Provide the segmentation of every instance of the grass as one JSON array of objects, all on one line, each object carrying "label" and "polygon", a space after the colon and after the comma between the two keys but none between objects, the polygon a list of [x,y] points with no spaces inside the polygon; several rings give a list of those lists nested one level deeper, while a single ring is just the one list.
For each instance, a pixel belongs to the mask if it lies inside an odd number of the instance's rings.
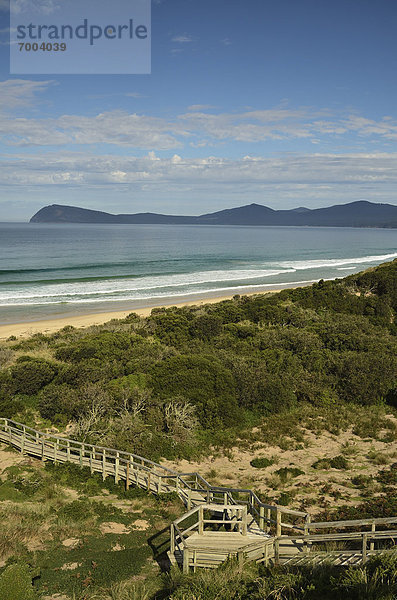
[{"label": "grass", "polygon": [[275,463],[275,459],[273,458],[259,457],[250,461],[250,465],[255,468],[260,468],[258,469],[266,468],[274,464]]},{"label": "grass", "polygon": [[[39,592],[47,594],[65,593],[76,600],[119,598],[154,598],[159,584],[157,567],[153,562],[153,551],[147,542],[148,533],[158,537],[158,556],[167,547],[169,523],[184,511],[179,499],[168,495],[157,498],[140,489],[131,488],[127,493],[122,482],[116,485],[110,477],[103,482],[101,476],[72,464],[58,465],[36,463],[17,465],[6,470],[0,483],[0,517],[5,525],[5,534],[0,542],[0,557],[9,561],[24,560],[42,572],[37,584]],[[241,472],[239,486],[255,489],[266,481],[269,494],[261,488],[258,493],[268,501],[295,508],[312,507],[311,512],[315,514],[321,507],[328,512],[343,501],[358,503],[367,499],[367,512],[375,516],[387,516],[396,509],[382,496],[386,493],[391,498],[395,492],[396,469],[392,466],[393,450],[378,449],[375,437],[368,437],[367,450],[363,452],[363,440],[358,439],[339,442],[336,432],[338,423],[340,433],[347,431],[347,419],[351,413],[331,418],[331,423],[326,423],[327,409],[302,406],[300,412],[294,409],[287,417],[271,416],[254,434],[257,450],[268,453],[251,460],[257,466],[249,472]],[[285,459],[282,452],[273,446],[269,449],[264,439],[285,443],[289,450],[304,445],[307,449],[316,435],[331,439],[336,452],[320,464],[319,475],[307,468],[306,479],[299,479],[303,473],[298,459],[289,453]],[[100,525],[105,522],[124,524],[129,533],[100,535]],[[225,477],[217,464],[204,475],[227,485],[227,479],[233,477],[229,467]],[[148,521],[148,532],[134,530],[133,525],[137,518]],[[355,406],[356,426],[365,418]],[[239,442],[233,441],[234,445],[245,447],[247,431]],[[384,427],[373,434],[382,436],[393,428]],[[331,477],[320,470],[336,468]],[[72,538],[77,542],[68,547],[62,543]],[[377,408],[372,418],[383,419]],[[75,569],[64,569],[69,564],[78,564]],[[354,518],[355,514],[346,512],[346,516]],[[225,454],[219,445],[220,456]],[[370,469],[371,477],[365,469]],[[270,467],[269,471],[259,472]]]},{"label": "grass", "polygon": [[319,469],[328,470],[332,468],[340,470],[345,470],[349,468],[349,463],[346,458],[342,455],[338,455],[332,458],[325,458],[319,459],[312,464],[313,469]]},{"label": "grass", "polygon": [[[128,493],[109,479],[105,481],[74,465],[51,465],[47,463],[45,468],[37,460],[31,465],[22,464],[5,469],[0,490],[3,494],[0,503],[0,517],[3,523],[0,541],[0,559],[12,562],[22,560],[41,572],[36,584],[38,591],[45,594],[67,593],[71,598],[85,598],[88,592],[99,593],[100,588],[119,594],[131,594],[133,587],[124,587],[120,582],[127,578],[139,577],[144,569],[149,577],[154,580],[159,569],[152,561],[153,551],[147,542],[147,532],[134,529],[134,522],[138,519],[147,521],[152,535],[164,528],[168,532],[169,523],[181,512],[180,500],[173,495],[163,495],[157,498],[143,491],[131,488]],[[100,533],[101,523],[118,523],[127,526],[126,533]],[[67,564],[77,568],[68,569]],[[159,538],[164,545],[164,536]]]},{"label": "grass", "polygon": [[373,450],[371,450],[368,454],[368,458],[373,464],[378,465],[385,465],[389,463],[390,459],[388,455],[379,451]]}]

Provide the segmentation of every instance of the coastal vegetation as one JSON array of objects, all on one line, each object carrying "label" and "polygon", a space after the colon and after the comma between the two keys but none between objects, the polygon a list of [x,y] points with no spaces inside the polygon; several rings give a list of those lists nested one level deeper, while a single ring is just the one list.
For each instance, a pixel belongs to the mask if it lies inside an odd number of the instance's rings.
[{"label": "coastal vegetation", "polygon": [[[27,339],[10,339],[0,346],[0,414],[42,430],[67,432],[68,437],[132,452],[174,467],[199,471],[211,481],[254,488],[263,499],[311,511],[318,519],[379,517],[397,515],[397,260],[336,281],[320,281],[312,286],[268,295],[244,296],[205,306],[155,309],[147,319],[132,313],[127,318],[84,329],[68,327],[52,335],[39,334]],[[26,598],[37,592],[51,598],[58,593],[74,599],[200,599],[227,598],[254,600],[261,598],[393,598],[396,594],[396,560],[382,557],[369,561],[365,567],[335,572],[325,566],[314,574],[309,570],[290,571],[252,566],[243,569],[231,562],[215,573],[184,576],[174,572],[160,578],[158,566],[165,558],[154,547],[167,538],[167,527],[181,508],[178,497],[157,498],[136,489],[129,490],[70,465],[44,465],[3,449],[0,489],[0,509],[5,525],[0,547],[0,591],[10,579],[29,587]]]}]

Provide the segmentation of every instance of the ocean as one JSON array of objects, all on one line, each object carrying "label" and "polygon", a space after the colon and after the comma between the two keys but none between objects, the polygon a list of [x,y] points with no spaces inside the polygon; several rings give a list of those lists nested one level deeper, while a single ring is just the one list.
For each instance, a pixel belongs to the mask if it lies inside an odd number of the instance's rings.
[{"label": "ocean", "polygon": [[397,257],[397,230],[341,228],[151,225],[22,224],[0,223],[0,323],[4,324],[84,314],[123,310],[224,296],[306,284],[321,279],[331,279],[348,275]]}]

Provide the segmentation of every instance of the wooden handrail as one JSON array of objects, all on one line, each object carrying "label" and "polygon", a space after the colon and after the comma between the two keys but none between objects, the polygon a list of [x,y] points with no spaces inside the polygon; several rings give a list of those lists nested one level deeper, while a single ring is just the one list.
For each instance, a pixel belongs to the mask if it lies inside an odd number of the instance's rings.
[{"label": "wooden handrail", "polygon": [[[265,531],[264,527],[275,526],[275,537],[260,539],[245,547],[245,552],[258,556],[255,552],[264,553],[262,560],[269,560],[269,549],[272,545],[275,561],[279,560],[282,544],[289,541],[298,545],[303,545],[309,551],[312,544],[332,541],[361,540],[361,551],[363,563],[367,558],[367,546],[370,541],[369,553],[374,550],[374,542],[378,540],[397,539],[397,530],[376,531],[376,526],[385,526],[397,523],[397,517],[375,518],[355,520],[310,522],[310,515],[304,512],[262,502],[252,490],[212,486],[197,472],[181,473],[132,453],[86,443],[49,433],[41,432],[17,422],[4,418],[0,418],[0,440],[19,448],[21,452],[57,462],[70,462],[88,466],[92,472],[96,471],[102,473],[103,478],[109,475],[115,476],[115,482],[125,478],[127,489],[131,483],[156,493],[176,491],[187,506],[196,503],[193,507],[173,522],[171,526],[171,548],[183,546],[185,552],[185,542],[187,535],[196,529],[203,534],[205,524],[239,524],[240,533],[247,535],[247,511],[253,518],[260,530]],[[226,514],[222,519],[204,519],[204,510],[215,512],[232,510],[240,514],[240,518],[236,515],[228,519]],[[372,530],[320,534],[310,532],[321,529],[338,529],[370,526]],[[182,532],[179,525],[194,514],[198,514],[198,521]],[[293,523],[283,523],[282,514],[305,520],[303,527]],[[302,534],[293,536],[281,535],[282,528],[299,530]],[[190,560],[187,550],[184,565]],[[207,552],[216,554],[215,550],[208,548]],[[246,498],[241,500],[240,495]]]},{"label": "wooden handrail", "polygon": [[[286,508],[282,506],[263,503],[252,490],[238,488],[214,487],[197,472],[187,473],[180,473],[162,465],[138,455],[114,449],[81,442],[51,433],[45,433],[6,418],[0,418],[0,428],[2,423],[9,431],[29,437],[32,443],[57,443],[57,450],[67,449],[69,456],[77,452],[85,456],[89,453],[106,455],[106,462],[110,464],[114,461],[118,463],[119,467],[132,467],[140,471],[144,471],[149,478],[151,474],[170,480],[175,479],[177,492],[180,486],[194,492],[201,493],[205,490],[212,497],[217,493],[227,494],[230,504],[235,505],[238,501],[233,498],[233,494],[247,494],[249,499],[243,503],[249,505],[249,512],[254,513],[258,518],[260,512],[256,507],[270,510],[299,517],[306,517],[307,513]],[[194,486],[184,479],[190,477],[195,482]],[[291,525],[282,523],[281,525],[291,529]],[[199,481],[203,486],[197,487]]]},{"label": "wooden handrail", "polygon": [[376,524],[374,525],[390,524],[397,523],[397,517],[389,517],[385,518],[371,518],[356,520],[333,521],[325,522],[312,522],[306,526],[310,529],[336,528],[351,527]]},{"label": "wooden handrail", "polygon": [[303,536],[281,536],[279,540],[283,541],[300,542],[302,541],[315,543],[316,542],[338,541],[342,541],[359,539],[364,535],[368,537],[368,539],[378,539],[397,538],[397,530],[393,530],[373,532],[367,530],[363,531],[346,533],[314,534]]}]

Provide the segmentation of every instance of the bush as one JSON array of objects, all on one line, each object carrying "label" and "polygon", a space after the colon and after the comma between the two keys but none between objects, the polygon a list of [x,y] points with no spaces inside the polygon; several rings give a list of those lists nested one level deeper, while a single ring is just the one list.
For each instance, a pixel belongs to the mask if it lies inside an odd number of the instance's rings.
[{"label": "bush", "polygon": [[14,393],[18,393],[26,395],[35,395],[44,387],[50,383],[54,378],[57,371],[55,366],[43,360],[36,359],[32,359],[29,357],[21,357],[16,365],[11,368],[10,373],[11,373],[13,389]]},{"label": "bush", "polygon": [[165,398],[180,396],[190,401],[196,408],[196,413],[202,426],[206,428],[212,428],[224,425],[231,426],[241,421],[241,416],[237,405],[235,381],[230,371],[217,359],[200,355],[182,355],[169,358],[156,365],[152,372],[152,383],[154,392]]},{"label": "bush", "polygon": [[274,472],[279,476],[282,483],[286,483],[288,480],[299,476],[300,475],[304,474],[304,471],[300,470],[299,468],[293,467],[283,467]]},{"label": "bush", "polygon": [[211,338],[220,334],[222,330],[222,319],[215,315],[211,315],[205,314],[200,316],[195,319],[190,327],[190,332],[194,337],[198,337],[202,339],[207,340]]},{"label": "bush", "polygon": [[0,600],[35,600],[37,597],[32,585],[32,576],[27,565],[21,564],[14,564],[7,567],[0,577]]},{"label": "bush", "polygon": [[331,468],[344,470],[349,468],[349,463],[345,457],[341,455],[339,455],[333,458],[327,458],[319,459],[312,464],[313,469],[321,469],[328,470]]},{"label": "bush", "polygon": [[292,501],[292,496],[287,492],[282,492],[279,497],[277,503],[278,505],[283,506],[288,506]]},{"label": "bush", "polygon": [[349,468],[349,463],[345,457],[341,455],[339,455],[331,459],[330,464],[331,468],[343,470]]},{"label": "bush", "polygon": [[258,457],[250,461],[250,465],[256,468],[266,468],[270,466],[275,463],[274,459],[270,459],[265,457]]},{"label": "bush", "polygon": [[379,482],[385,485],[397,485],[397,463],[393,463],[390,467],[389,469],[385,469],[380,471],[376,478]]},{"label": "bush", "polygon": [[80,416],[82,407],[78,392],[66,384],[59,385],[51,384],[41,391],[39,399],[38,406],[40,413],[43,418],[50,419],[53,423],[58,423],[63,421],[67,422],[71,418],[77,418]]}]

